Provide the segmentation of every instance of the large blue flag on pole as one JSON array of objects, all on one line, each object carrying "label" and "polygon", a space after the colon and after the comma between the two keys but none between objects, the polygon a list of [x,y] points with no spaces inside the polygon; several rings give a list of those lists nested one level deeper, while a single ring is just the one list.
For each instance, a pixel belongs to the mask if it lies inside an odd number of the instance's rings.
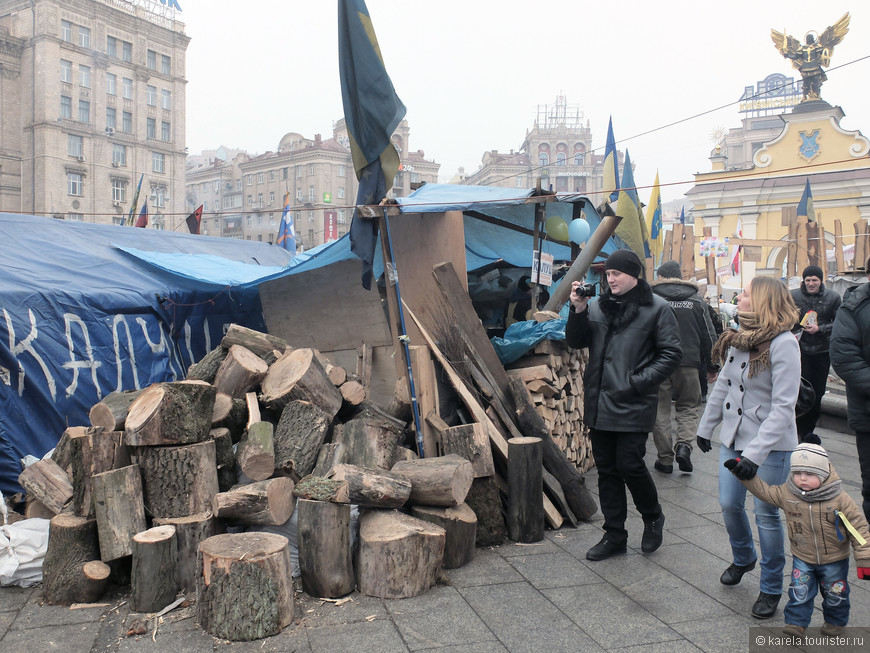
[{"label": "large blue flag on pole", "polygon": [[278,234],[277,245],[291,252],[296,253],[296,241],[293,217],[290,207],[290,192],[285,193],[283,211]]},{"label": "large blue flag on pole", "polygon": [[[611,202],[618,201],[619,178],[618,169],[618,159],[611,117],[609,122],[605,150],[605,157],[603,175],[603,190],[609,193],[609,198]],[[602,202],[606,201],[608,197],[605,197]]]},{"label": "large blue flag on pole", "polygon": [[134,216],[136,215],[137,206],[142,184],[144,177],[144,172],[140,177],[137,188],[134,194],[129,213],[128,220],[130,225],[133,225]]},{"label": "large blue flag on pole", "polygon": [[[356,205],[371,205],[380,203],[393,183],[399,164],[399,155],[391,141],[391,135],[406,113],[406,108],[397,95],[385,67],[368,10],[363,0],[338,0],[339,63],[342,98],[354,169],[359,182]],[[362,286],[370,290],[374,255],[378,232],[378,220],[361,218],[355,210],[350,230],[351,250],[363,260]]]},{"label": "large blue flag on pole", "polygon": [[617,227],[615,232],[638,256],[642,260],[651,257],[648,242],[649,234],[643,216],[641,205],[634,180],[631,159],[626,147],[624,161],[621,188],[618,192],[616,214],[624,218]]},{"label": "large blue flag on pole", "polygon": [[809,178],[807,178],[804,190],[800,201],[797,208],[797,216],[805,216],[808,218],[808,222],[815,222],[815,215],[812,194],[809,181]]}]

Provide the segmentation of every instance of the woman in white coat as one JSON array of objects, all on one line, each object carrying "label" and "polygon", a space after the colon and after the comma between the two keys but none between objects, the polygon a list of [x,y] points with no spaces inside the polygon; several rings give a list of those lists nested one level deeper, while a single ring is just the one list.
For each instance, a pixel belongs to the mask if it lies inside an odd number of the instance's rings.
[{"label": "woman in white coat", "polygon": [[[710,451],[713,430],[720,425],[720,463],[733,457],[740,460],[733,474],[719,468],[719,499],[732,550],[733,561],[719,579],[724,585],[737,585],[745,573],[755,568],[758,558],[745,509],[746,488],[738,481],[758,476],[772,486],[784,483],[788,477],[790,453],[798,443],[795,422],[795,405],[799,391],[801,368],[799,344],[790,330],[798,320],[798,310],[786,287],[780,280],[770,277],[756,277],[746,285],[738,297],[737,310],[739,329],[726,329],[713,348],[713,361],[723,367],[710,394],[698,428],[697,445],[703,451]],[[752,616],[761,619],[773,617],[781,597],[785,560],[784,535],[778,509],[755,497],[754,508],[761,552],[760,593],[752,608]]]}]

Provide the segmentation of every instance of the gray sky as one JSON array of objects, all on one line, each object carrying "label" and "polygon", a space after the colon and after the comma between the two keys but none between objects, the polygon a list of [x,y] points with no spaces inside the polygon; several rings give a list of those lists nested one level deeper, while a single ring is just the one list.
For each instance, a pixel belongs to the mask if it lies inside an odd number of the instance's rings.
[{"label": "gray sky", "polygon": [[[745,88],[775,72],[801,77],[771,43],[771,27],[801,39],[810,29],[820,33],[850,10],[850,31],[833,53],[832,68],[870,55],[870,4],[839,1],[730,0],[722,3],[675,0],[606,2],[494,0],[367,0],[367,4],[389,74],[408,111],[410,147],[441,163],[441,181],[447,181],[461,165],[470,173],[478,168],[484,151],[518,149],[536,117],[538,105],[552,104],[561,93],[589,119],[596,151],[602,152],[611,115],[618,148],[630,150],[637,186],[651,186],[659,170],[664,201],[681,197],[691,186],[693,172],[708,171],[713,129],[740,126],[736,102]],[[331,136],[333,122],[343,116],[338,69],[336,1],[330,0],[179,0],[183,10],[179,17],[192,40],[187,51],[187,143],[191,154],[223,145],[256,153],[274,150],[285,133]],[[870,135],[870,58],[829,72],[821,96],[846,111],[841,126]],[[648,134],[644,133],[704,112],[710,113]],[[638,194],[646,203],[651,189],[641,189]]]}]

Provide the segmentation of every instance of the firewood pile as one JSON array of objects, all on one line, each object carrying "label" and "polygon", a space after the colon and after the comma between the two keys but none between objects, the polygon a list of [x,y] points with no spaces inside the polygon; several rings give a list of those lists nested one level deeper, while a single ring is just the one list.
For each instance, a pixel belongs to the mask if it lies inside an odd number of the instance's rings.
[{"label": "firewood pile", "polygon": [[595,466],[587,428],[583,423],[583,373],[586,362],[586,351],[570,349],[564,341],[544,340],[535,346],[529,354],[506,366],[508,375],[524,381],[534,403],[536,412],[541,416],[559,448],[582,474]]}]

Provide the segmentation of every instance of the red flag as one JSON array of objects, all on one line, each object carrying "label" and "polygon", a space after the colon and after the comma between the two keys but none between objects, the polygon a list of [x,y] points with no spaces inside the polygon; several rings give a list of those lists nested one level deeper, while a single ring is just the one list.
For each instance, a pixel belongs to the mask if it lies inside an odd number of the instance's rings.
[{"label": "red flag", "polygon": [[191,234],[200,234],[200,228],[203,205],[200,205],[197,209],[188,216],[186,220],[187,225]]},{"label": "red flag", "polygon": [[134,226],[138,228],[143,228],[147,227],[148,221],[148,217],[147,200],[143,205],[136,223]]}]

